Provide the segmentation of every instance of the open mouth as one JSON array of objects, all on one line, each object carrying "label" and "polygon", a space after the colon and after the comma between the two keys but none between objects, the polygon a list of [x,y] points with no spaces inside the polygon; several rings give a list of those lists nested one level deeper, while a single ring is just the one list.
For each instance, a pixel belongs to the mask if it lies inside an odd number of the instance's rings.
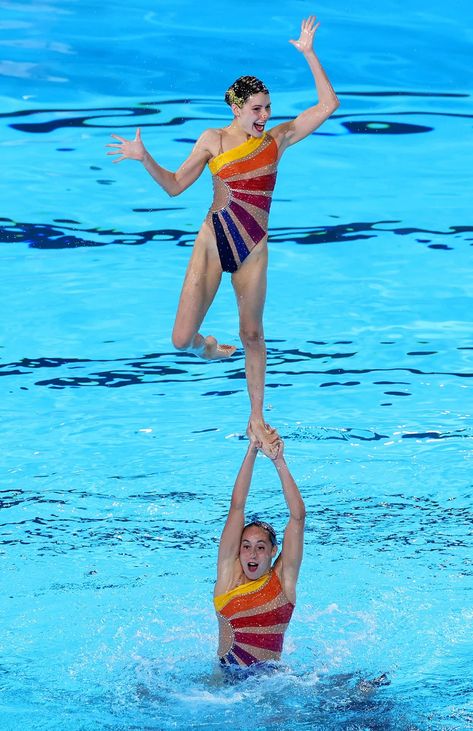
[{"label": "open mouth", "polygon": [[258,564],[254,562],[249,562],[247,565],[249,571],[251,572],[255,572],[258,568]]},{"label": "open mouth", "polygon": [[264,127],[265,127],[264,123],[259,123],[255,122],[254,125],[255,129],[260,133],[261,133],[264,131]]}]

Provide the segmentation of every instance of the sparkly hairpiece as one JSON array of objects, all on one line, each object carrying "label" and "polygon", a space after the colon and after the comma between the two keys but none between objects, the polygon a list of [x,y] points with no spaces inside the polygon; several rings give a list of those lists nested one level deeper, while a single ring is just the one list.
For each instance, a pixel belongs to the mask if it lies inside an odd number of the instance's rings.
[{"label": "sparkly hairpiece", "polygon": [[233,89],[229,89],[227,93],[228,102],[230,105],[235,104],[239,107],[243,107],[245,101],[243,97],[238,97]]}]

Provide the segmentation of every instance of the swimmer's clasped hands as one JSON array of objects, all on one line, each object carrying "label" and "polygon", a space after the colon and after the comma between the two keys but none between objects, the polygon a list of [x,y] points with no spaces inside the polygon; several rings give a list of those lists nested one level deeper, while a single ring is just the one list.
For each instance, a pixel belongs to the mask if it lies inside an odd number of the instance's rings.
[{"label": "swimmer's clasped hands", "polygon": [[282,456],[283,452],[284,444],[276,429],[267,424],[264,425],[265,430],[266,442],[262,442],[255,434],[250,425],[248,425],[247,434],[250,441],[250,447],[261,452],[266,456],[273,461]]}]

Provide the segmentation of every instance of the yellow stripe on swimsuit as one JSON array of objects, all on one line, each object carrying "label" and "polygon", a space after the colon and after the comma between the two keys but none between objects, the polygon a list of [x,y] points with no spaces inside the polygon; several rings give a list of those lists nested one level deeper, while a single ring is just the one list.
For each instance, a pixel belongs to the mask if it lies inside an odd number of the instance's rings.
[{"label": "yellow stripe on swimsuit", "polygon": [[211,160],[208,165],[212,175],[217,174],[221,167],[226,164],[239,159],[243,155],[245,156],[258,149],[258,148],[263,142],[266,135],[264,135],[260,138],[252,138],[226,152],[222,152]]},{"label": "yellow stripe on swimsuit", "polygon": [[234,597],[244,595],[248,593],[256,591],[268,581],[268,576],[267,574],[259,579],[242,584],[229,591],[214,598],[214,605],[217,611],[221,611],[226,604]]}]

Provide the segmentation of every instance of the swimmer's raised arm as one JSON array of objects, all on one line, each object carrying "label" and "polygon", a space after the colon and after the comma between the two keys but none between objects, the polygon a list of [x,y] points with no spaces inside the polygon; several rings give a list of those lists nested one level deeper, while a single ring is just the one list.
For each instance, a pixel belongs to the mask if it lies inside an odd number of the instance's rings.
[{"label": "swimmer's raised arm", "polygon": [[[253,474],[256,457],[259,449],[270,458],[272,453],[269,449],[263,449],[263,445],[256,437],[250,428],[247,433],[251,440],[233,487],[228,515],[220,539],[217,564],[217,579],[214,590],[216,596],[227,591],[235,584],[235,579],[242,574],[241,564],[239,558],[242,533],[245,525],[245,508]],[[276,430],[266,425],[267,436],[271,443],[279,443],[279,437]]]},{"label": "swimmer's raised arm", "polygon": [[245,507],[251,483],[258,447],[256,440],[252,440],[249,445],[238,474],[233,488],[229,510],[226,522],[222,532],[219,546],[217,568],[217,580],[215,588],[216,595],[227,591],[233,580],[235,571],[235,565],[238,560],[240,547],[241,537],[245,522]]},{"label": "swimmer's raised arm", "polygon": [[142,163],[145,168],[157,183],[171,196],[177,196],[196,181],[213,155],[212,150],[218,138],[217,130],[208,129],[198,139],[192,151],[188,157],[175,173],[170,171],[158,164],[146,149],[142,141],[140,129],[138,127],[134,140],[128,140],[115,134],[111,136],[119,142],[106,145],[113,149],[106,154],[120,156],[113,160],[115,164],[125,159],[136,160]]},{"label": "swimmer's raised arm", "polygon": [[316,22],[316,16],[311,16],[307,19],[304,19],[301,24],[301,31],[299,39],[289,41],[305,58],[313,75],[317,91],[318,103],[305,110],[294,119],[271,129],[271,134],[278,143],[281,153],[289,146],[305,138],[318,128],[339,106],[339,101],[332,86],[313,49],[314,36],[320,24]]},{"label": "swimmer's raised arm", "polygon": [[281,553],[275,565],[278,572],[285,593],[289,600],[295,603],[296,594],[295,590],[303,555],[304,526],[306,513],[305,506],[302,496],[284,458],[284,442],[280,440],[279,450],[276,457],[272,460],[277,470],[280,479],[283,492],[289,512],[289,519],[285,529]]}]

